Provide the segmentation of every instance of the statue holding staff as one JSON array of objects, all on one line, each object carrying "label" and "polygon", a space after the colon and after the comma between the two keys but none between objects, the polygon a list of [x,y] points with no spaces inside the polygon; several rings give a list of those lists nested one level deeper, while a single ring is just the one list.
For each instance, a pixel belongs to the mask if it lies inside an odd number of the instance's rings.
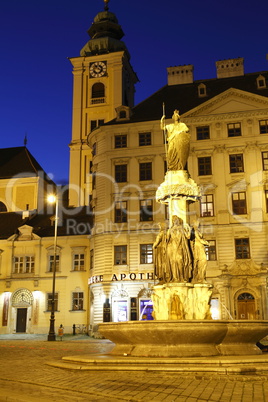
[{"label": "statue holding staff", "polygon": [[165,115],[163,115],[161,119],[160,126],[162,130],[167,131],[167,143],[168,141],[167,158],[168,170],[172,170],[174,171],[181,170],[185,170],[185,168],[189,154],[190,148],[190,137],[189,130],[185,123],[180,122],[180,118],[179,111],[175,110],[172,117],[174,119],[174,123],[165,125]]}]

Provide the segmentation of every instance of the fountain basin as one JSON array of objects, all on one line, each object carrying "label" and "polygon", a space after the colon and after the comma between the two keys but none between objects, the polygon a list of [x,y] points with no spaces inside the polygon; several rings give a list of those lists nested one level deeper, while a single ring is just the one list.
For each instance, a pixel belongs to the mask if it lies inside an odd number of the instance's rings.
[{"label": "fountain basin", "polygon": [[268,334],[268,321],[264,321],[234,320],[230,321],[216,320],[178,320],[158,321],[132,321],[115,323],[113,322],[99,324],[99,332],[106,338],[116,344],[110,355],[127,355],[135,357],[199,357],[223,355],[249,355],[261,353],[261,350],[255,344]]}]

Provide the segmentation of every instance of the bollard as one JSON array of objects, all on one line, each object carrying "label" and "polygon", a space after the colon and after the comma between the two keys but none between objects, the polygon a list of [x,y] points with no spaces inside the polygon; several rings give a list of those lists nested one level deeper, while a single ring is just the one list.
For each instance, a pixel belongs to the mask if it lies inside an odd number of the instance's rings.
[{"label": "bollard", "polygon": [[75,328],[76,330],[75,324],[73,324],[73,335],[76,335]]}]

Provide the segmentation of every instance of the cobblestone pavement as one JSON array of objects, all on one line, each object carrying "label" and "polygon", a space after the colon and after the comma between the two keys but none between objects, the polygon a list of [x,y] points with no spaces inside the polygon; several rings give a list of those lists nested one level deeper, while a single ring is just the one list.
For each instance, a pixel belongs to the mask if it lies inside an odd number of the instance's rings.
[{"label": "cobblestone pavement", "polygon": [[4,338],[0,336],[0,401],[21,401],[25,402],[44,401],[60,401],[65,402],[100,401],[104,402],[121,401],[140,401],[144,402],[159,401],[177,401],[184,402],[210,401],[257,402],[268,401],[268,382],[266,376],[226,376],[187,374],[156,372],[108,372],[67,370],[50,366],[45,363],[52,360],[60,360],[64,356],[103,353],[107,353],[114,346],[108,340],[93,340],[88,337],[65,337],[63,341],[49,342],[41,338]]}]

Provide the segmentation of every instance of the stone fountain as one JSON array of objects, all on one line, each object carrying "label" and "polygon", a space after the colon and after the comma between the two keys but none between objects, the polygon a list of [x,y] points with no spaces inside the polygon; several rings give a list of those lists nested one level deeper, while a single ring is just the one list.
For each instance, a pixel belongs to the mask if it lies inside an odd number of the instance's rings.
[{"label": "stone fountain", "polygon": [[212,285],[206,282],[206,270],[207,264],[205,247],[209,245],[200,232],[198,220],[190,226],[187,220],[188,203],[198,202],[201,196],[199,188],[186,169],[190,146],[190,136],[188,128],[180,119],[179,112],[175,110],[173,116],[174,123],[165,125],[165,115],[161,120],[161,126],[167,139],[166,152],[168,169],[165,179],[156,192],[156,201],[168,205],[170,219],[168,227],[163,224],[159,224],[160,230],[153,247],[155,272],[159,282],[154,287],[152,296],[154,321],[136,321],[99,324],[99,332],[106,338],[114,342],[115,346],[110,355],[141,357],[163,357],[167,358],[182,357],[199,357],[223,355],[248,355],[261,354],[261,350],[255,344],[268,334],[268,321],[230,320],[212,320],[210,313],[210,301],[212,293]]}]

